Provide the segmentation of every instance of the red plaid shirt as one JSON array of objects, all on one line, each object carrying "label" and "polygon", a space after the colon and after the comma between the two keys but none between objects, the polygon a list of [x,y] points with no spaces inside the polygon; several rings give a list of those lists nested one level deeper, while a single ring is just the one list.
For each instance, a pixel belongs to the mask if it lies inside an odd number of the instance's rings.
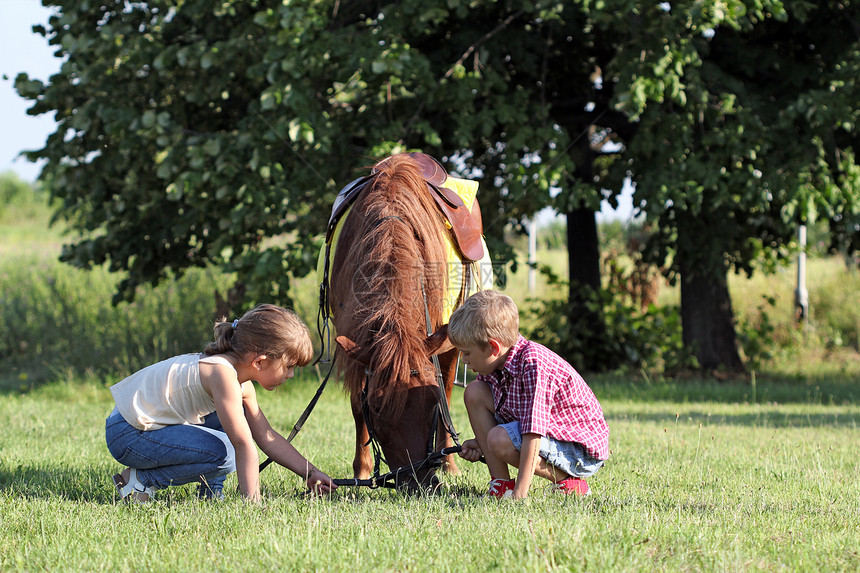
[{"label": "red plaid shirt", "polygon": [[551,437],[559,441],[576,442],[583,445],[588,454],[600,460],[606,460],[609,456],[608,438],[609,432],[600,404],[590,388],[572,366],[552,351],[541,345],[519,336],[517,341],[510,351],[503,367],[490,375],[480,375],[476,378],[489,384],[494,396],[495,416],[500,423],[519,421],[521,432]]}]

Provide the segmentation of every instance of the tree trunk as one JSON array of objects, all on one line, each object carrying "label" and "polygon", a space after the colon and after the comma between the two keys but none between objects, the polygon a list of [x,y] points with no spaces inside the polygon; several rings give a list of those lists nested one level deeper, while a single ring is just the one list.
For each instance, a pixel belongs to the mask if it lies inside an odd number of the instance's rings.
[{"label": "tree trunk", "polygon": [[579,288],[584,285],[598,291],[601,285],[599,245],[596,220],[594,211],[586,208],[579,208],[567,213],[567,238],[569,263],[570,299],[573,300],[578,293]]},{"label": "tree trunk", "polygon": [[225,299],[216,288],[214,292],[215,302],[215,307],[214,320],[217,322],[227,320],[236,315],[237,311],[241,311],[247,289],[245,284],[240,281],[236,281],[233,286],[228,289],[226,293]]},{"label": "tree trunk", "polygon": [[569,273],[569,324],[582,326],[576,333],[584,347],[592,349],[583,356],[584,363],[577,366],[589,371],[603,371],[617,366],[616,360],[605,353],[607,332],[604,316],[600,309],[594,307],[592,295],[600,290],[601,285],[599,245],[594,210],[579,208],[567,213],[567,234]]},{"label": "tree trunk", "polygon": [[[587,207],[584,201],[579,199],[567,213],[567,238],[569,273],[569,325],[577,325],[576,335],[584,349],[582,367],[589,371],[603,371],[617,366],[617,360],[608,353],[607,328],[601,306],[593,303],[601,288],[600,255],[595,211]],[[594,180],[594,161],[596,156],[589,138],[580,138],[570,153],[576,165],[574,176],[577,181],[590,182]],[[567,126],[572,133],[580,133],[585,126]]]},{"label": "tree trunk", "polygon": [[732,306],[727,281],[727,270],[724,269],[714,274],[689,271],[681,264],[681,303],[682,337],[684,346],[693,350],[701,367],[706,370],[725,370],[731,372],[744,372],[744,367],[738,351]]}]

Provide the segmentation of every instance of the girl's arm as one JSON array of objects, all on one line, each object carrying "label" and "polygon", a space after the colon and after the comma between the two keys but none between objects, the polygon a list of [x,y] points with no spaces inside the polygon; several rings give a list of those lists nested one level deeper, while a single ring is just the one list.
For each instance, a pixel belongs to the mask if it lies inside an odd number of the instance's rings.
[{"label": "girl's arm", "polygon": [[244,414],[255,442],[266,455],[279,464],[287,468],[303,478],[310,489],[318,493],[328,493],[337,487],[328,475],[318,469],[300,454],[283,436],[273,429],[258,404],[254,388],[251,386],[243,395]]},{"label": "girl's arm", "polygon": [[259,467],[259,456],[252,432],[243,411],[243,399],[249,386],[253,392],[252,382],[240,384],[233,369],[220,365],[201,365],[201,381],[214,400],[217,414],[223,428],[235,449],[238,482],[240,490],[244,496],[253,501],[260,501]]}]

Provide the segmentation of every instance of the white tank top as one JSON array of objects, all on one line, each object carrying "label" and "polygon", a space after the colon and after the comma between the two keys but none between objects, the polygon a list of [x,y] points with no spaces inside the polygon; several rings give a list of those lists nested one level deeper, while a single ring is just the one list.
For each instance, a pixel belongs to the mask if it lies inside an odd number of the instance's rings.
[{"label": "white tank top", "polygon": [[146,431],[159,429],[169,425],[194,424],[202,424],[205,416],[215,411],[215,405],[213,399],[203,388],[200,380],[199,363],[232,365],[223,357],[198,354],[183,354],[143,368],[110,388],[118,410],[126,421],[135,428]]}]

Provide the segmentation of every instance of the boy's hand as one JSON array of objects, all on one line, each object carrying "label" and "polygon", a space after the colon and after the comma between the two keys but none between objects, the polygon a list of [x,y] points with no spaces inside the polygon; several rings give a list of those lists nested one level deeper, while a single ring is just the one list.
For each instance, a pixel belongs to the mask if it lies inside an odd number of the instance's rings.
[{"label": "boy's hand", "polygon": [[476,462],[482,457],[483,453],[475,439],[464,440],[459,453],[459,456],[464,459],[471,462]]}]

